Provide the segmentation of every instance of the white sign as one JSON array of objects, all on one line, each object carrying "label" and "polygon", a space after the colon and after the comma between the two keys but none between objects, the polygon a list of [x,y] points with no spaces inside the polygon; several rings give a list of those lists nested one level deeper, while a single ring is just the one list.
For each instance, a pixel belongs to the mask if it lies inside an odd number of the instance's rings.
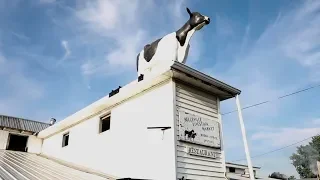
[{"label": "white sign", "polygon": [[213,158],[217,158],[217,153],[211,150],[204,149],[200,148],[193,147],[189,147],[188,152],[189,154],[193,155],[206,157]]},{"label": "white sign", "polygon": [[221,144],[220,135],[220,127],[218,122],[213,120],[211,120],[201,117],[190,114],[185,113],[187,112],[180,111],[179,114],[179,140],[190,142],[196,144],[219,148],[221,147],[220,142]]}]

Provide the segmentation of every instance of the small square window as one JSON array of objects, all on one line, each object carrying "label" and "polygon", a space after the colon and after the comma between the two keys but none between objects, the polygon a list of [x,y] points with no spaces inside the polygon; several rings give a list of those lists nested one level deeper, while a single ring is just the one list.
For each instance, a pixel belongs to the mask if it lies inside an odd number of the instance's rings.
[{"label": "small square window", "polygon": [[111,115],[107,115],[105,116],[104,116],[100,118],[100,128],[99,133],[101,133],[110,129],[110,125]]},{"label": "small square window", "polygon": [[235,173],[235,168],[231,167],[229,167],[229,172],[231,172]]},{"label": "small square window", "polygon": [[68,146],[69,137],[69,133],[67,133],[63,135],[62,147]]}]

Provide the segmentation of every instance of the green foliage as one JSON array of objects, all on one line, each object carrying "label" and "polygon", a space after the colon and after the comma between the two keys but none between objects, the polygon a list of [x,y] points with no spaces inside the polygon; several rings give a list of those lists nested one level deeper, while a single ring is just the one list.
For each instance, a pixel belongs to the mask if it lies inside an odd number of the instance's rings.
[{"label": "green foliage", "polygon": [[292,154],[293,155],[289,158],[292,160],[292,163],[296,169],[296,170],[300,176],[300,178],[313,178],[317,177],[316,174],[317,173],[316,164],[317,160],[320,160],[320,136],[315,136],[310,143],[304,146],[301,146],[297,147],[297,152]]},{"label": "green foliage", "polygon": [[293,176],[291,176],[287,179],[292,180],[297,179]]},{"label": "green foliage", "polygon": [[269,178],[278,179],[284,180],[288,180],[287,176],[278,172],[273,172],[270,176],[269,174]]}]

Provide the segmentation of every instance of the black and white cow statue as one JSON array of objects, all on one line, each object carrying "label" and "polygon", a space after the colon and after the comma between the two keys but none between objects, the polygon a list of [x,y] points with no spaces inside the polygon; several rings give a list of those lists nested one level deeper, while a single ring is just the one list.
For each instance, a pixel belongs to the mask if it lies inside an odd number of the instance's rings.
[{"label": "black and white cow statue", "polygon": [[188,21],[178,30],[167,35],[155,41],[150,44],[145,45],[143,50],[139,53],[136,60],[137,72],[139,77],[143,76],[151,72],[154,67],[163,65],[164,66],[170,66],[175,61],[182,63],[186,63],[190,45],[189,44],[191,38],[195,32],[195,31],[199,30],[204,26],[210,23],[210,18],[206,16],[202,15],[198,12],[191,12],[188,7],[186,9],[190,17]]}]

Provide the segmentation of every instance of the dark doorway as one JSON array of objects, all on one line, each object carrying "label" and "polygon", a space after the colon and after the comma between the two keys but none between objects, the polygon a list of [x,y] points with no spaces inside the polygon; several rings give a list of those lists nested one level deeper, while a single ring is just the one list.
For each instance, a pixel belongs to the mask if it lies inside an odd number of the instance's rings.
[{"label": "dark doorway", "polygon": [[19,151],[26,152],[27,148],[26,149],[27,144],[28,136],[17,135],[13,134],[9,134],[8,141],[8,145],[7,150]]}]

